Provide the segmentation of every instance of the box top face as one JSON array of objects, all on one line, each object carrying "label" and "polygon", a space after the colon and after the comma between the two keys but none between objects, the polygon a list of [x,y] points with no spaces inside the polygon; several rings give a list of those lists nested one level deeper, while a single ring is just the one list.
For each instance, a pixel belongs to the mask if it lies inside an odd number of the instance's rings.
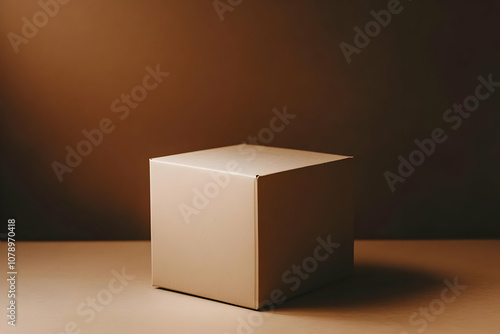
[{"label": "box top face", "polygon": [[151,159],[151,161],[157,162],[212,170],[253,177],[272,174],[284,171],[331,162],[338,160],[353,158],[348,156],[288,149],[271,147],[256,145],[240,144],[231,146],[179,154]]}]

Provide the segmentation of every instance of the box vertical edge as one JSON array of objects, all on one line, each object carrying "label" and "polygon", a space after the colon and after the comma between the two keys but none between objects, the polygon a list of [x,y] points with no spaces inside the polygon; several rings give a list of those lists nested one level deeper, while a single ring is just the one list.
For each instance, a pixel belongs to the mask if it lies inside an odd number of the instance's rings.
[{"label": "box vertical edge", "polygon": [[253,308],[258,309],[260,304],[259,295],[259,253],[258,240],[259,236],[258,231],[258,183],[259,175],[256,175],[254,182],[254,303]]},{"label": "box vertical edge", "polygon": [[152,210],[152,164],[154,163],[153,159],[149,159],[149,193],[150,197],[149,198],[150,216],[149,220],[150,228],[150,244],[151,253],[150,255],[151,259],[150,261],[151,265],[150,272],[151,276],[150,283],[151,281],[151,286],[154,286],[154,280],[153,271],[154,273],[153,267],[154,263],[153,258],[153,231]]}]

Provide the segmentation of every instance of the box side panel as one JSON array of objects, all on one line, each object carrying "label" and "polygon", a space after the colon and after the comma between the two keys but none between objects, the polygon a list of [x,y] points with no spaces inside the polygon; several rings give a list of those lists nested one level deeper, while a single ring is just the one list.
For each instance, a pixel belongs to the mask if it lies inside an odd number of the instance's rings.
[{"label": "box side panel", "polygon": [[247,307],[254,308],[255,297],[254,293],[255,289],[254,178],[174,165],[151,161],[151,209],[153,285]]},{"label": "box side panel", "polygon": [[265,305],[269,300],[273,301],[280,293],[287,298],[300,294],[351,274],[353,262],[353,159],[343,160],[266,176],[259,178],[258,195],[258,205],[259,211],[258,222],[259,297],[261,305]]}]

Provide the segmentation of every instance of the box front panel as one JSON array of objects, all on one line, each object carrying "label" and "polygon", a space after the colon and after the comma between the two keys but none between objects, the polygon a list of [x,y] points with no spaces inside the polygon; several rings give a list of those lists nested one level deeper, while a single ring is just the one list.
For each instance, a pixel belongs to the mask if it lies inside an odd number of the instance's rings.
[{"label": "box front panel", "polygon": [[153,285],[252,308],[255,303],[255,237],[254,178],[209,170],[156,162],[152,160],[150,164],[151,192],[151,216]]}]

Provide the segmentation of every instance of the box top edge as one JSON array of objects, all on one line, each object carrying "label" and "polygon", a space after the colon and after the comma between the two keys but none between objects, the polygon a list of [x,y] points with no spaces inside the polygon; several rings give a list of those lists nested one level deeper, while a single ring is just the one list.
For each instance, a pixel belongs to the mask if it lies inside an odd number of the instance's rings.
[{"label": "box top edge", "polygon": [[335,154],[309,151],[285,148],[246,144],[239,144],[222,147],[189,152],[159,157],[150,158],[150,163],[162,163],[187,167],[210,170],[217,172],[226,172],[230,174],[253,177],[264,176],[298,168],[333,162],[353,158],[353,156]]}]

